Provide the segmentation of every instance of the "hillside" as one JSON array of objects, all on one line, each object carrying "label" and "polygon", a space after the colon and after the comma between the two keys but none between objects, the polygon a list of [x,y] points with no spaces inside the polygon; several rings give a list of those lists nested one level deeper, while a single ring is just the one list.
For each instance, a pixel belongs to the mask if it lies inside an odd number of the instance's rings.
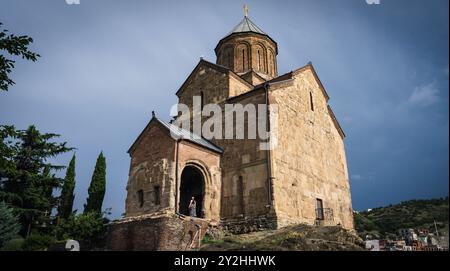
[{"label": "hillside", "polygon": [[[245,251],[256,250],[260,251],[275,250],[311,251],[322,250],[364,250],[362,239],[350,232],[338,227],[316,227],[301,224],[280,229],[236,235],[226,233],[218,238],[212,238],[213,235],[206,235],[199,250],[212,251]],[[449,198],[424,200],[412,200],[403,202],[399,204],[375,208],[369,211],[355,212],[354,216],[355,222],[355,229],[360,237],[364,238],[368,234],[376,238],[394,238],[400,228],[412,228],[417,229],[426,228],[435,233],[434,220],[441,235],[448,235],[449,205]]]},{"label": "hillside", "polygon": [[263,231],[237,235],[229,235],[225,237],[217,239],[212,239],[207,235],[203,240],[200,250],[209,251],[300,251],[316,251],[320,250],[331,251],[346,250],[350,251],[359,250],[364,250],[362,240],[354,234],[339,227],[315,227],[302,224],[275,230]]},{"label": "hillside", "polygon": [[403,202],[399,204],[375,208],[369,211],[358,212],[354,214],[355,228],[361,237],[368,235],[378,238],[394,237],[400,228],[428,228],[431,232],[435,232],[434,222],[435,220],[439,230],[448,231],[449,211],[449,198],[444,198],[425,200],[411,200]]}]

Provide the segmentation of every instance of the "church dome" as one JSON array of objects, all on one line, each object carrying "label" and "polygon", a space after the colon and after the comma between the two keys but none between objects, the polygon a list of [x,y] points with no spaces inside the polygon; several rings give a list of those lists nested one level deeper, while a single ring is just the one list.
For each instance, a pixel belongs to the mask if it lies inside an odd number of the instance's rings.
[{"label": "church dome", "polygon": [[256,73],[266,81],[277,76],[277,62],[276,58],[278,51],[277,43],[265,32],[259,27],[245,14],[244,18],[223,38],[219,41],[215,49],[217,59],[216,63],[232,70],[239,75],[244,76],[251,72]]}]

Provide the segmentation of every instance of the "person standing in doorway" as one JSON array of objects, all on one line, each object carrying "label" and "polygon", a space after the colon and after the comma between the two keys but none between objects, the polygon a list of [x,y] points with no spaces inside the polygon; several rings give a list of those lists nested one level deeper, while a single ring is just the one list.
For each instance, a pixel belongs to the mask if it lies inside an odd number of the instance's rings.
[{"label": "person standing in doorway", "polygon": [[194,197],[192,197],[189,204],[189,212],[190,216],[194,217],[198,216],[196,214],[196,202]]}]

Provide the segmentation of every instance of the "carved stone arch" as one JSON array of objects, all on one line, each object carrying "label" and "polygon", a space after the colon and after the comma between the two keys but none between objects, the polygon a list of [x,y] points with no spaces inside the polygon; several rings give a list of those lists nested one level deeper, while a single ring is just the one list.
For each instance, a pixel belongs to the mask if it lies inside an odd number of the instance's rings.
[{"label": "carved stone arch", "polygon": [[234,46],[230,44],[226,45],[225,45],[223,49],[220,52],[220,57],[222,65],[223,65],[231,69],[234,69]]},{"label": "carved stone arch", "polygon": [[256,42],[252,44],[252,51],[255,56],[255,70],[265,73],[267,73],[267,49],[265,45],[260,42]]},{"label": "carved stone arch", "polygon": [[235,69],[234,70],[238,72],[244,72],[250,69],[251,64],[251,47],[249,43],[244,41],[240,41],[242,42],[237,43],[235,47],[235,51],[234,64]]},{"label": "carved stone arch", "polygon": [[[187,202],[193,195],[196,199],[197,205],[197,216],[208,219],[213,216],[213,207],[214,193],[215,193],[213,184],[214,180],[214,176],[209,167],[203,162],[199,160],[189,160],[185,162],[180,174],[179,201],[178,209],[180,213],[188,215],[186,207]],[[194,177],[198,181],[190,182],[188,178],[192,178],[192,174],[198,174]],[[189,182],[193,183],[198,187],[189,187]],[[201,181],[198,180],[199,176],[197,175],[201,175]]]},{"label": "carved stone arch", "polygon": [[205,180],[205,184],[211,185],[212,181],[212,176],[209,168],[203,161],[195,159],[190,159],[185,162],[184,167],[188,166],[192,166],[196,167],[204,174],[206,178]]}]

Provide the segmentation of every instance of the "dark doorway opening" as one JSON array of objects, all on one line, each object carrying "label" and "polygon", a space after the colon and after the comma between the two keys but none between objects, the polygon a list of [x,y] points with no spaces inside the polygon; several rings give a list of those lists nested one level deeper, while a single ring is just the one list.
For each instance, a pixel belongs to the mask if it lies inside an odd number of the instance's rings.
[{"label": "dark doorway opening", "polygon": [[179,211],[181,214],[189,216],[189,203],[192,197],[194,197],[196,202],[196,217],[203,217],[203,212],[204,186],[204,179],[203,175],[200,170],[193,166],[186,166],[183,170],[181,177],[180,194]]}]

